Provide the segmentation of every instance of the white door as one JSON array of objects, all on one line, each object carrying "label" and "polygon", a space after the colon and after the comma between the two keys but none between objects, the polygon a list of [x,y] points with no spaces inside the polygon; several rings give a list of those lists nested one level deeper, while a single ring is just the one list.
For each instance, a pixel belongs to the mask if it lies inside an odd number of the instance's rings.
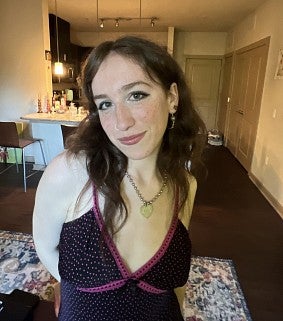
[{"label": "white door", "polygon": [[227,146],[248,172],[251,166],[256,138],[261,104],[261,100],[263,89],[269,44],[269,37],[252,45],[237,51],[235,57],[235,66],[231,105],[231,112],[229,118],[229,125],[227,133]]},{"label": "white door", "polygon": [[218,104],[220,80],[222,60],[218,58],[187,58],[186,61],[186,70],[185,68],[186,79],[191,91],[193,103],[195,107],[205,124],[208,130],[216,128],[216,117]]}]

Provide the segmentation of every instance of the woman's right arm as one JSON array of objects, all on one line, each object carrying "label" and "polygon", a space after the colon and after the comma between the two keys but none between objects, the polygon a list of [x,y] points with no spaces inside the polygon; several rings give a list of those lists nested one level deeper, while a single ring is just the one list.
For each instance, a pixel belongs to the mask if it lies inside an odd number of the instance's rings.
[{"label": "woman's right arm", "polygon": [[58,257],[59,259],[58,248],[59,240],[62,226],[66,219],[71,199],[69,195],[73,186],[72,184],[73,176],[67,162],[66,156],[65,152],[56,157],[46,168],[39,183],[36,194],[33,216],[33,237],[37,253],[42,263],[52,275],[56,279],[60,282],[60,278],[58,270]]}]

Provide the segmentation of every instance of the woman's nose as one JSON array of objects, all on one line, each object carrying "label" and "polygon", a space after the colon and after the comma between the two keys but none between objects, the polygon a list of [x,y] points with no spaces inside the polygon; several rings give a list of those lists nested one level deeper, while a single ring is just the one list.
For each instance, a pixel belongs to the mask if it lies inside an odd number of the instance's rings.
[{"label": "woman's nose", "polygon": [[134,125],[135,121],[130,110],[127,106],[123,106],[119,104],[120,105],[116,105],[116,121],[115,128],[116,130],[125,131],[127,130]]}]

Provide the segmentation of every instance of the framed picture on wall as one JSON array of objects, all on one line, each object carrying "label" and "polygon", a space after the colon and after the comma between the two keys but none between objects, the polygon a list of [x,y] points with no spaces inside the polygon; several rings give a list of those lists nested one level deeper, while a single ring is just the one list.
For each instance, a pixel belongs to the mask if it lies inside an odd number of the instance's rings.
[{"label": "framed picture on wall", "polygon": [[283,49],[280,49],[279,52],[278,60],[277,65],[275,76],[274,78],[277,79],[283,79]]}]

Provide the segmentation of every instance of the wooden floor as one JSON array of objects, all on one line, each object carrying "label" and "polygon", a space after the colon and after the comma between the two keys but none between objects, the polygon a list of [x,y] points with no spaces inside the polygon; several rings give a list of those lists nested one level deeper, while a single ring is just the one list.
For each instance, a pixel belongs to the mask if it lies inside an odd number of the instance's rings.
[{"label": "wooden floor", "polygon": [[[246,172],[226,148],[210,146],[205,150],[205,161],[208,171],[207,180],[199,183],[194,210],[190,227],[190,231],[193,247],[193,254],[198,255],[232,259],[234,263],[242,289],[246,298],[253,321],[278,321],[283,320],[283,223],[281,219],[249,179]],[[22,175],[16,173],[15,166],[0,176],[0,229],[31,233],[32,227],[32,212],[36,186],[41,175],[40,171],[28,180],[28,191],[24,193],[22,185]],[[0,172],[6,166],[0,163]]]},{"label": "wooden floor", "polygon": [[199,184],[190,230],[194,254],[198,255],[232,259],[252,317],[253,321],[278,321],[283,320],[283,222],[281,218],[268,203],[251,181],[243,168],[226,148],[210,146],[205,152],[205,163],[207,164],[208,174],[207,180]]}]

